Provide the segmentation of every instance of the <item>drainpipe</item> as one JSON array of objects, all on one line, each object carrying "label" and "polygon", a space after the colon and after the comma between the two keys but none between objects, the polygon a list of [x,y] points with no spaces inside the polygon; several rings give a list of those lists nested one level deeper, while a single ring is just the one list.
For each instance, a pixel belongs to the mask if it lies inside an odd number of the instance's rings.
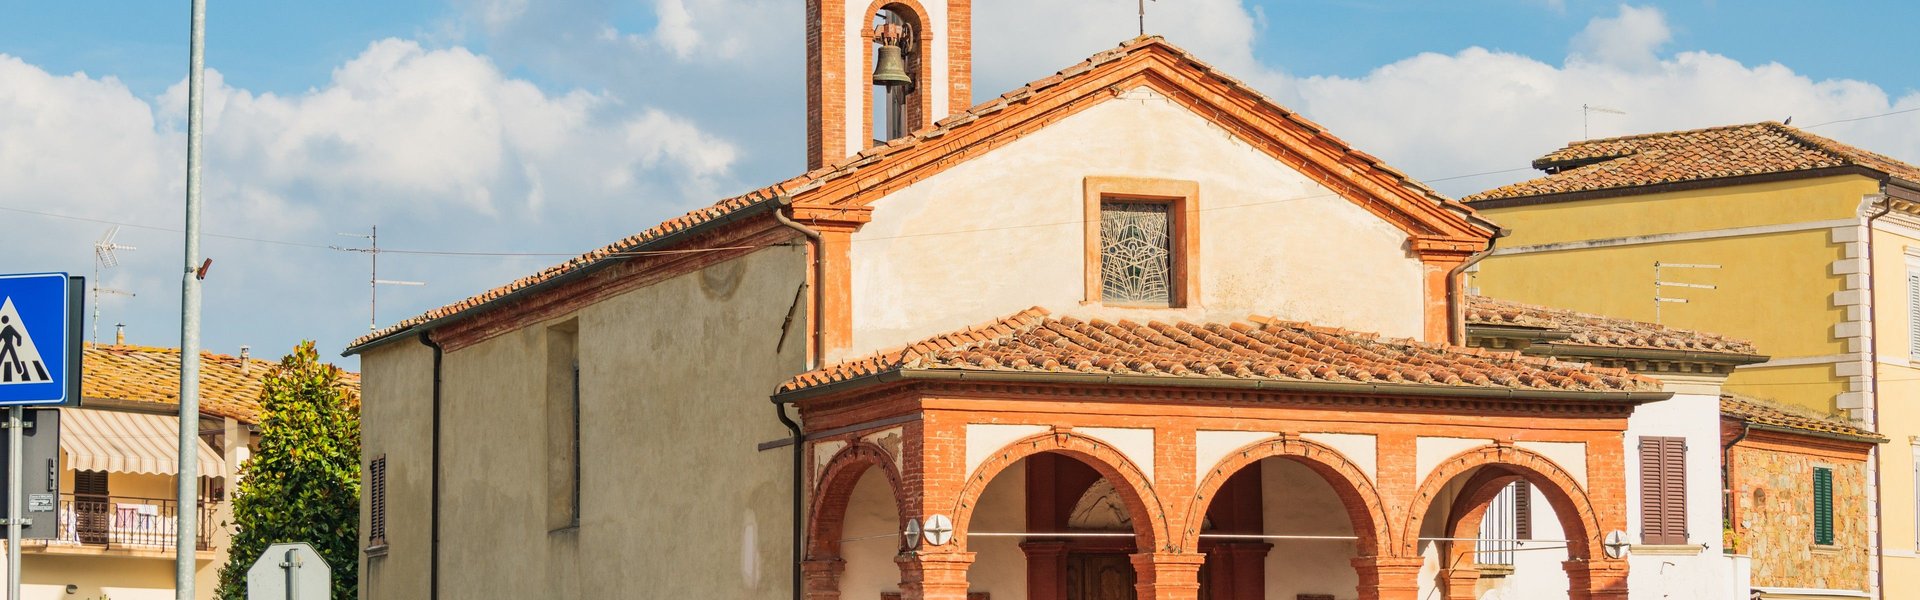
[{"label": "drainpipe", "polygon": [[[1867,276],[1868,291],[1867,295],[1868,371],[1872,387],[1868,400],[1873,417],[1869,425],[1876,432],[1880,430],[1878,425],[1880,413],[1879,406],[1880,379],[1878,375],[1878,338],[1877,303],[1873,297],[1877,292],[1877,283],[1874,260],[1874,222],[1890,213],[1894,207],[1887,194],[1887,181],[1890,176],[1882,176],[1879,185],[1879,199],[1884,205],[1881,210],[1866,220],[1866,236],[1865,257],[1868,269]],[[1884,517],[1885,512],[1883,483],[1881,473],[1884,465],[1880,455],[1882,449],[1877,445],[1873,448],[1874,468],[1872,474],[1875,491],[1875,548],[1876,580],[1874,598],[1883,597],[1885,576]]]},{"label": "drainpipe", "polygon": [[1734,522],[1734,491],[1732,475],[1733,471],[1731,461],[1731,449],[1746,438],[1751,430],[1751,421],[1743,417],[1740,421],[1742,428],[1740,434],[1724,445],[1721,453],[1722,467],[1723,501],[1723,517],[1730,528]]},{"label": "drainpipe", "polygon": [[1449,341],[1452,345],[1463,347],[1467,345],[1465,321],[1465,288],[1462,276],[1466,270],[1474,266],[1493,252],[1499,239],[1511,234],[1511,229],[1499,228],[1489,240],[1485,249],[1470,256],[1466,261],[1449,271],[1448,276],[1447,298],[1449,314]]},{"label": "drainpipe", "polygon": [[792,502],[793,517],[791,527],[792,558],[791,575],[792,600],[803,600],[804,591],[802,565],[804,558],[804,530],[802,485],[804,473],[802,433],[800,424],[793,420],[788,414],[784,403],[777,399],[773,401],[777,417],[792,435],[792,460],[791,473],[793,485]]},{"label": "drainpipe", "polygon": [[433,350],[431,401],[430,520],[430,531],[429,600],[438,600],[440,535],[441,413],[443,347],[431,339],[429,332],[422,332],[418,338],[421,343]]},{"label": "drainpipe", "polygon": [[[785,403],[776,398],[773,402],[777,417],[791,434],[792,445],[791,474],[792,487],[791,560],[791,584],[793,600],[804,600],[804,587],[802,565],[804,558],[804,448],[801,425],[788,415]],[[780,199],[781,209],[774,210],[772,214],[780,224],[794,230],[807,238],[812,259],[807,268],[806,285],[813,287],[812,304],[808,320],[808,347],[804,370],[809,371],[815,369],[824,350],[822,341],[824,296],[822,286],[818,285],[821,267],[824,259],[820,232],[797,222],[788,217],[784,209],[792,206],[791,196],[782,195]]]}]

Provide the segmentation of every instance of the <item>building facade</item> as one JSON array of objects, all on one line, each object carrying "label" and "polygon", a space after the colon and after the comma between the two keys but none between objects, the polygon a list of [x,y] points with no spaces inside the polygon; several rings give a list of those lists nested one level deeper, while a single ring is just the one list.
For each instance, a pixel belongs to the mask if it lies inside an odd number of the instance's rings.
[{"label": "building facade", "polygon": [[[1459,274],[1500,228],[1159,38],[1140,37],[994,99],[965,108],[969,2],[852,4],[808,2],[810,156],[817,167],[801,176],[703,208],[544,271],[365,336],[348,347],[364,364],[364,598],[610,597],[875,599],[1479,598],[1495,587],[1476,555],[1520,552],[1506,526],[1522,489],[1552,559],[1524,572],[1526,597],[1626,598],[1641,566],[1628,560],[1633,456],[1626,444],[1637,412],[1680,396],[1664,382],[1617,367],[1468,346]],[[1717,440],[1717,375],[1703,376],[1706,403],[1697,425]],[[1740,351],[1713,351],[1687,363],[1740,362]]]},{"label": "building facade", "polygon": [[[1866,553],[1844,559],[1868,568],[1844,578],[1813,575],[1755,554],[1754,581],[1841,597],[1881,593],[1890,598],[1920,596],[1920,565],[1914,557],[1920,501],[1915,496],[1914,440],[1920,429],[1914,398],[1920,398],[1920,377],[1907,360],[1915,341],[1920,279],[1911,275],[1906,256],[1920,256],[1920,213],[1913,208],[1920,195],[1920,168],[1774,122],[1576,142],[1533,162],[1546,176],[1469,196],[1466,201],[1513,230],[1472,277],[1472,286],[1488,295],[1741,336],[1767,352],[1769,361],[1740,367],[1726,382],[1727,390],[1745,397],[1767,399],[1845,420],[1892,440],[1891,445],[1847,445],[1865,465],[1864,476],[1842,480],[1842,493],[1858,493],[1867,507],[1858,546],[1828,547],[1804,522],[1773,523],[1793,532],[1734,532],[1745,538],[1792,535],[1808,546],[1793,552],[1820,561],[1835,553]],[[1816,444],[1801,450],[1816,456],[1838,450]],[[1812,465],[1795,479],[1812,481]]]},{"label": "building facade", "polygon": [[[23,598],[36,599],[172,600],[175,596],[176,502],[179,350],[118,344],[86,346],[83,351],[82,399],[78,408],[60,408],[59,518],[53,539],[24,541],[21,571]],[[199,484],[201,503],[187,510],[198,510],[196,589],[199,598],[213,599],[231,531],[232,514],[229,493],[253,444],[261,380],[273,363],[205,352],[202,358],[202,413],[200,419]]]}]

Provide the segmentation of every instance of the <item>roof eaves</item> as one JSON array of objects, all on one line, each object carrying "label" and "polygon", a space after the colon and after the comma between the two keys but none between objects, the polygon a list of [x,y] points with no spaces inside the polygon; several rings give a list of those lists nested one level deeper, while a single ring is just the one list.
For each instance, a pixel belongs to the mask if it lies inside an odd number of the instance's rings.
[{"label": "roof eaves", "polygon": [[1070,372],[1042,372],[998,370],[897,368],[815,386],[779,392],[772,396],[776,402],[787,403],[836,394],[843,391],[906,381],[972,381],[1002,383],[1051,383],[1055,384],[1228,389],[1261,391],[1329,393],[1362,396],[1404,396],[1495,399],[1582,401],[1640,404],[1670,399],[1674,394],[1663,391],[1612,391],[1608,392],[1530,389],[1486,386],[1463,386],[1372,383],[1320,382],[1230,377],[1106,374]]},{"label": "roof eaves", "polygon": [[[410,333],[424,333],[443,325],[495,308],[503,304],[597,272],[624,258],[620,256],[608,256],[591,260],[586,264],[550,278],[507,293],[501,296],[461,310],[398,330],[383,334],[378,337],[348,347],[342,351],[341,356],[351,356],[405,337]],[[776,190],[758,200],[738,209],[614,251],[618,253],[641,251],[671,245],[721,226],[746,218],[759,215],[786,205],[791,201],[791,196]]]}]

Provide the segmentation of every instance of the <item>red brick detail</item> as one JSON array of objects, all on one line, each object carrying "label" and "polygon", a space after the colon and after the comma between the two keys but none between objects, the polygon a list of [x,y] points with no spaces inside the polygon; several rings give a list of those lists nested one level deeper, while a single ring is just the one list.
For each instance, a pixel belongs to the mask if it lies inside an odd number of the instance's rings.
[{"label": "red brick detail", "polygon": [[[1460,539],[1479,537],[1479,527],[1491,502],[1509,484],[1523,479],[1519,476],[1500,467],[1487,467],[1475,472],[1462,487],[1448,513],[1445,537]],[[1475,600],[1479,575],[1474,542],[1448,541],[1441,543],[1443,563],[1440,570],[1442,598],[1446,600]]]},{"label": "red brick detail", "polygon": [[1136,596],[1138,600],[1197,600],[1199,591],[1198,571],[1206,561],[1206,556],[1198,553],[1176,552],[1145,552],[1130,555],[1136,574]]},{"label": "red brick detail", "polygon": [[845,518],[853,491],[860,478],[870,470],[876,468],[886,479],[896,501],[896,510],[902,530],[910,513],[902,498],[902,476],[896,469],[891,455],[877,445],[858,440],[843,449],[828,462],[816,486],[809,507],[807,560],[831,560],[840,558],[840,542]]},{"label": "red brick detail", "polygon": [[[965,111],[972,106],[971,69],[971,35],[972,31],[971,0],[947,0],[946,30],[948,45],[948,114],[957,114]],[[947,115],[939,115],[934,119],[943,118]]]},{"label": "red brick detail", "polygon": [[956,546],[964,550],[971,516],[981,495],[989,484],[1001,471],[1027,457],[1046,452],[1053,452],[1074,458],[1090,466],[1111,482],[1126,504],[1135,532],[1137,549],[1149,552],[1158,548],[1169,539],[1166,528],[1167,515],[1162,503],[1154,491],[1153,484],[1135,464],[1116,449],[1097,439],[1059,429],[1053,432],[1033,436],[1013,442],[995,452],[970,475],[961,489],[954,513]]},{"label": "red brick detail", "polygon": [[903,553],[895,559],[902,572],[901,595],[902,600],[968,600],[968,583],[966,574],[975,557],[974,553],[943,550]]},{"label": "red brick detail", "polygon": [[1569,577],[1569,600],[1625,600],[1628,596],[1628,563],[1624,560],[1603,559],[1592,561],[1576,559],[1563,562],[1563,567]]},{"label": "red brick detail", "polygon": [[1360,539],[1355,543],[1362,556],[1388,555],[1394,546],[1392,529],[1387,511],[1371,480],[1353,463],[1337,450],[1312,441],[1282,435],[1245,446],[1233,452],[1207,472],[1194,495],[1180,540],[1182,549],[1197,549],[1205,513],[1212,498],[1234,474],[1267,458],[1280,458],[1293,461],[1308,467],[1327,481],[1345,506],[1355,534]]},{"label": "red brick detail", "polygon": [[806,75],[807,109],[808,170],[816,169],[844,158],[844,126],[847,116],[845,101],[846,80],[844,51],[848,38],[844,20],[845,0],[807,0],[805,11],[807,77]]},{"label": "red brick detail", "polygon": [[831,559],[810,559],[802,562],[803,593],[805,600],[840,600],[840,575],[844,572],[845,562],[837,558]]},{"label": "red brick detail", "polygon": [[[1482,467],[1491,467],[1527,481],[1542,492],[1558,517],[1568,540],[1568,556],[1577,559],[1587,559],[1603,534],[1601,515],[1597,512],[1587,493],[1570,474],[1546,457],[1508,444],[1492,444],[1460,453],[1444,461],[1425,479],[1409,506],[1400,538],[1398,556],[1418,556],[1417,540],[1428,506],[1443,493],[1449,483]],[[1611,469],[1593,460],[1591,452],[1588,463],[1590,479],[1602,475],[1620,477],[1624,467],[1616,463]],[[1607,457],[1617,462],[1624,459],[1620,452]],[[1624,510],[1624,498],[1619,498],[1619,510]]]},{"label": "red brick detail", "polygon": [[1424,560],[1418,557],[1395,557],[1373,556],[1353,558],[1351,562],[1358,576],[1358,599],[1363,600],[1418,600],[1420,585],[1419,576]]}]

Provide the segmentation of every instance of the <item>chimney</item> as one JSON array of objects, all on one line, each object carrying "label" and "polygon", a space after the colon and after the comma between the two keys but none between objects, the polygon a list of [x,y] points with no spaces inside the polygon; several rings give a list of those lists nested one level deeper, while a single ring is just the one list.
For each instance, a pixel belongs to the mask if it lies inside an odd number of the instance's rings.
[{"label": "chimney", "polygon": [[125,325],[122,323],[116,323],[115,328],[116,328],[115,337],[115,345],[120,346],[125,345]]},{"label": "chimney", "polygon": [[250,362],[249,358],[250,352],[250,346],[246,345],[241,345],[239,354],[241,373],[244,375],[250,374]]}]

